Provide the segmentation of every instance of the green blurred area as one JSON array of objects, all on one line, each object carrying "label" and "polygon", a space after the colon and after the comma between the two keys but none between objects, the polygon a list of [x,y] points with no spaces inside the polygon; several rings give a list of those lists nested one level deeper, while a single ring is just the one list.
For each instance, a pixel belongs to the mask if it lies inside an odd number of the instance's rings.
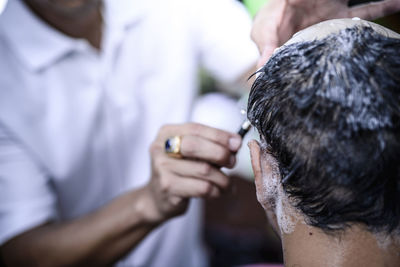
[{"label": "green blurred area", "polygon": [[254,17],[257,12],[264,4],[268,2],[268,0],[243,0],[243,4],[245,5],[249,12],[252,18],[253,17]]},{"label": "green blurred area", "polygon": [[[393,30],[400,33],[400,12],[399,12],[381,19],[380,19],[373,21]],[[254,17],[260,8],[270,0],[242,0],[243,3],[252,17]],[[368,2],[378,2],[382,0],[351,0],[350,3],[351,6],[362,4],[364,4]]]}]

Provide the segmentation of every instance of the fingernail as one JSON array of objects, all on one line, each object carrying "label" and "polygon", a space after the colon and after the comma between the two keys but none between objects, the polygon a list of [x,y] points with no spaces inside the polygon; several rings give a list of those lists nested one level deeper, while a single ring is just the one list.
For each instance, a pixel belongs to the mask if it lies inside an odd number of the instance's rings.
[{"label": "fingernail", "polygon": [[229,139],[229,146],[230,150],[235,151],[237,151],[239,148],[241,144],[241,139],[238,137],[233,137]]}]

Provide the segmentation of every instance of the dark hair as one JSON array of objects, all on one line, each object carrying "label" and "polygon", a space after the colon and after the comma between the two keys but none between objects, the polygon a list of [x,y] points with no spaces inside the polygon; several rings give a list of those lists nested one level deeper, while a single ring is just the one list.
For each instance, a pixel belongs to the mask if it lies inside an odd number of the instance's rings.
[{"label": "dark hair", "polygon": [[323,39],[292,44],[282,48],[274,55],[260,71],[260,75],[253,85],[248,102],[248,118],[260,133],[262,141],[277,159],[280,165],[282,187],[296,206],[307,216],[308,223],[329,232],[344,229],[352,223],[361,223],[366,225],[369,230],[391,232],[399,228],[400,220],[400,40],[386,37],[376,32],[370,27],[355,26],[330,35]]}]

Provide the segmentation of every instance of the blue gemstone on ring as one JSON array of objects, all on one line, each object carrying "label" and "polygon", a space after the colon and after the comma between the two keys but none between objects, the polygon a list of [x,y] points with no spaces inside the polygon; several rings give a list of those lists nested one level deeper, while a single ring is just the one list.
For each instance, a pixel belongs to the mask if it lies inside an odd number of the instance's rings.
[{"label": "blue gemstone on ring", "polygon": [[165,143],[165,150],[167,151],[171,151],[171,146],[170,139],[167,139]]},{"label": "blue gemstone on ring", "polygon": [[182,158],[182,156],[180,153],[180,148],[181,138],[178,136],[174,136],[169,138],[165,141],[165,151],[169,156],[178,158]]}]

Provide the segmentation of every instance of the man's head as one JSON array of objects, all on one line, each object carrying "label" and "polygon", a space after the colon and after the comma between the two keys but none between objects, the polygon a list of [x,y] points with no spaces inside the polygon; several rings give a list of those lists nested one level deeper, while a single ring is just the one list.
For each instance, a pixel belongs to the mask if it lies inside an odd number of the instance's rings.
[{"label": "man's head", "polygon": [[[372,231],[389,233],[399,228],[400,220],[400,42],[397,35],[374,24],[355,20],[337,20],[322,23],[300,33],[276,52],[262,69],[254,84],[249,98],[248,117],[261,135],[261,149],[252,153],[259,201],[265,207],[269,205],[271,181],[265,180],[278,176],[279,184],[290,201],[305,217],[308,224],[318,227],[328,232],[344,228],[354,223],[365,225]],[[275,169],[276,175],[268,174]],[[322,34],[316,38],[316,31]]]}]

